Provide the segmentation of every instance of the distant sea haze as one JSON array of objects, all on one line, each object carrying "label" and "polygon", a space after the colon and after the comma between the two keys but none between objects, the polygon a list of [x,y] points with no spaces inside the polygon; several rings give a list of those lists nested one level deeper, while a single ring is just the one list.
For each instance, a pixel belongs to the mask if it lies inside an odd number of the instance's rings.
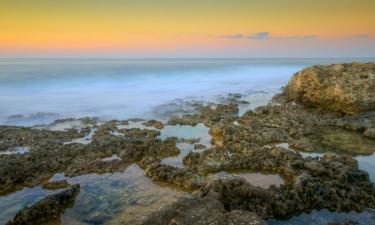
[{"label": "distant sea haze", "polygon": [[45,124],[59,118],[82,117],[89,116],[104,119],[151,118],[157,117],[153,109],[176,99],[202,99],[214,101],[216,96],[231,93],[248,93],[260,91],[275,93],[285,86],[292,74],[308,66],[319,64],[341,63],[355,61],[371,61],[375,59],[0,59],[0,124],[25,125]]}]

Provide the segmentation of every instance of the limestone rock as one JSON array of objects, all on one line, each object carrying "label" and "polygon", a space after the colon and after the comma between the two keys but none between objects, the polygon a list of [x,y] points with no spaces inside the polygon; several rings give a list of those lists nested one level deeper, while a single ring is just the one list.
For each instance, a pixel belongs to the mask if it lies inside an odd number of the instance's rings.
[{"label": "limestone rock", "polygon": [[289,99],[306,106],[318,107],[329,110],[349,114],[375,110],[375,63],[355,63],[343,64],[335,64],[327,66],[315,66],[307,68],[297,73],[293,76],[284,90]]}]

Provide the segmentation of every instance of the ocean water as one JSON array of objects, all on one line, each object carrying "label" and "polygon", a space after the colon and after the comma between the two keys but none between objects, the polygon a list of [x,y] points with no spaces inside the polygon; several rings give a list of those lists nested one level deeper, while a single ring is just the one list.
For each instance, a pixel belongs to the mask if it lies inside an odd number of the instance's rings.
[{"label": "ocean water", "polygon": [[273,93],[279,91],[281,87],[286,85],[291,75],[304,67],[316,64],[326,64],[338,62],[365,61],[370,61],[370,59],[0,59],[0,124],[25,125],[45,124],[61,118],[90,116],[105,119],[124,119],[137,117],[150,118],[158,117],[153,109],[177,99],[201,99],[213,101],[219,95],[224,95],[230,93],[252,93],[258,91]]}]

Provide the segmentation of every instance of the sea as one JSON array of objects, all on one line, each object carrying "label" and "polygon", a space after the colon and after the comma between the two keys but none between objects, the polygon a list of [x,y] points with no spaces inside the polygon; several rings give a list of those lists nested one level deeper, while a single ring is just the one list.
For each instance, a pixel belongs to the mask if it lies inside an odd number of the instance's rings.
[{"label": "sea", "polygon": [[238,59],[123,59],[73,58],[26,59],[20,58],[14,59],[0,58],[0,124],[29,126],[49,123],[57,119],[85,117],[97,117],[104,120],[114,119],[143,118],[157,118],[162,117],[157,107],[182,99],[189,99],[213,101],[219,96],[231,93],[251,94],[257,92],[275,93],[285,86],[293,74],[305,67],[320,64],[326,64],[359,61],[371,61],[375,59]]}]

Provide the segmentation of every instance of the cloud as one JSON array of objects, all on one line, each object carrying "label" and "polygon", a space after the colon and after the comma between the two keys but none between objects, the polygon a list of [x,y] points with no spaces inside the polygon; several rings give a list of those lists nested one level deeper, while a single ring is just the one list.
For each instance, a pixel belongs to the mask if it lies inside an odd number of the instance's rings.
[{"label": "cloud", "polygon": [[244,37],[247,39],[258,40],[263,40],[269,38],[269,32],[257,32],[259,33],[254,33]]},{"label": "cloud", "polygon": [[240,39],[244,38],[244,35],[240,34],[230,34],[228,35],[223,35],[218,37],[222,38],[235,39]]},{"label": "cloud", "polygon": [[[218,36],[219,38],[236,39],[240,39],[257,40],[276,39],[290,39],[307,40],[316,39],[320,37],[316,35],[302,35],[282,36],[274,36],[272,35],[268,32],[262,31],[264,32],[260,32],[249,34],[248,35],[237,33],[239,34],[230,34]],[[358,38],[360,37],[359,35]]]},{"label": "cloud", "polygon": [[359,39],[367,39],[372,37],[368,34],[357,34],[355,35],[348,36],[348,38]]}]

